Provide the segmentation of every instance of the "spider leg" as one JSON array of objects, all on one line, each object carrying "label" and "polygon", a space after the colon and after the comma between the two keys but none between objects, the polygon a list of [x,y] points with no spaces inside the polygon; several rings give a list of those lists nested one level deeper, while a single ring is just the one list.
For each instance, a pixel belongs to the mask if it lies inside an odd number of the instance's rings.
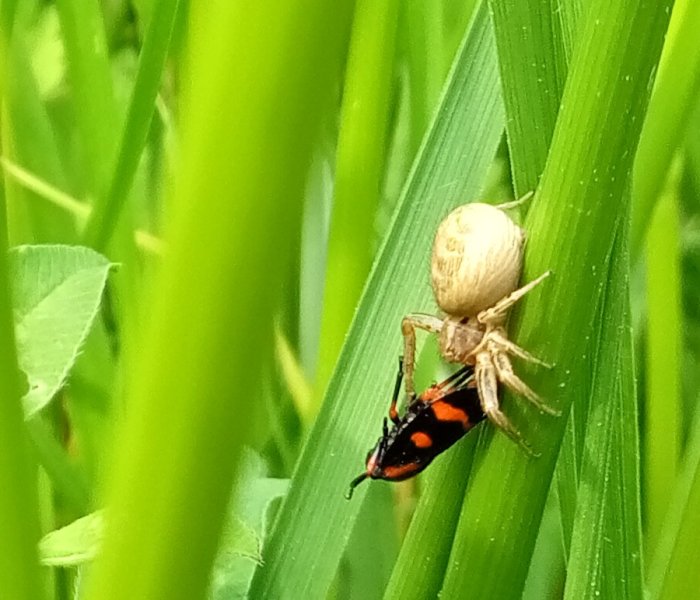
[{"label": "spider leg", "polygon": [[548,414],[555,416],[560,416],[561,412],[551,407],[519,378],[514,372],[508,356],[497,349],[492,349],[491,354],[492,365],[494,365],[497,378],[505,384],[508,388],[526,398],[540,410]]},{"label": "spider leg", "polygon": [[483,412],[491,422],[505,433],[523,449],[529,456],[539,456],[526,441],[501,410],[498,399],[498,387],[495,367],[487,352],[478,354],[475,369],[475,375]]},{"label": "spider leg", "polygon": [[531,354],[508,339],[500,327],[489,332],[489,340],[501,350],[528,362],[536,364],[549,369],[553,368],[553,365],[545,362]]},{"label": "spider leg", "polygon": [[409,404],[413,403],[416,397],[414,380],[415,364],[416,342],[415,330],[419,329],[434,333],[440,333],[444,322],[436,316],[419,313],[411,313],[403,318],[401,327],[404,340],[403,367],[403,372],[405,379],[405,390],[408,397]]},{"label": "spider leg", "polygon": [[509,309],[516,303],[526,294],[539,284],[551,274],[551,271],[547,271],[524,286],[518,289],[499,301],[492,307],[480,312],[477,316],[477,319],[480,323],[488,325],[500,324],[505,317]]},{"label": "spider leg", "polygon": [[494,206],[501,210],[507,210],[518,207],[528,201],[533,197],[535,192],[532,189],[520,198],[516,200],[503,203]]}]

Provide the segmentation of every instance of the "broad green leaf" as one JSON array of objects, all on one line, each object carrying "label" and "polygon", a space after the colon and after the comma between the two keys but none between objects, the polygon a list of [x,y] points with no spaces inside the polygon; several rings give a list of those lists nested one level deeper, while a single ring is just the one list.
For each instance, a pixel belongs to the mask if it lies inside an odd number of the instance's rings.
[{"label": "broad green leaf", "polygon": [[[257,571],[253,587],[253,598],[320,598],[329,590],[356,518],[360,515],[366,488],[359,488],[351,503],[343,499],[349,481],[362,468],[368,447],[376,440],[382,418],[386,412],[401,345],[400,322],[403,315],[415,310],[434,310],[430,295],[428,260],[434,229],[451,207],[478,198],[503,129],[503,109],[499,92],[494,40],[486,8],[483,4],[475,15],[451,70],[434,122],[418,156],[359,305],[316,423],[309,437],[269,544],[263,550],[264,564]],[[462,484],[447,481],[441,491],[447,496],[462,495]]]},{"label": "broad green leaf", "polygon": [[12,249],[10,253],[11,274],[13,286],[14,314],[20,366],[27,376],[29,388],[23,399],[25,418],[29,419],[47,405],[64,383],[96,316],[110,269],[112,265],[105,257],[87,248],[56,245],[23,246]]}]

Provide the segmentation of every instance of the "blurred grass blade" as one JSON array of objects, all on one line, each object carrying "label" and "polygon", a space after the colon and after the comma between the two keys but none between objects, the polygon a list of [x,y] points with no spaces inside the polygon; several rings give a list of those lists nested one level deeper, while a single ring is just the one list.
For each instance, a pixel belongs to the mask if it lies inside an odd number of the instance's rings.
[{"label": "blurred grass blade", "polygon": [[[31,43],[22,29],[18,24],[12,42],[12,49],[8,56],[8,67],[10,71],[6,94],[9,117],[11,127],[7,127],[3,147],[3,158],[10,158],[56,186],[67,189],[68,185],[59,147],[47,107],[42,99],[32,66],[30,53]],[[26,189],[9,180],[6,186],[8,221],[8,235],[11,245],[52,241],[75,242],[75,225],[70,215],[42,201],[36,192]]]},{"label": "blurred grass blade", "polygon": [[[39,524],[38,501],[35,475],[37,470],[30,459],[28,442],[24,425],[20,399],[21,387],[15,342],[8,272],[7,246],[4,228],[0,228],[0,364],[2,371],[0,382],[0,490],[0,538],[2,542],[2,559],[0,563],[0,597],[21,600],[33,600],[43,597],[42,582],[39,572],[36,546],[39,536]],[[0,209],[4,215],[4,205]]]},{"label": "blurred grass blade", "polygon": [[630,326],[627,223],[623,223],[621,235],[617,236],[610,263],[608,278],[600,315],[602,324],[592,388],[592,399],[581,470],[577,506],[567,572],[565,599],[594,598],[592,597],[642,600],[641,543],[641,522],[639,502],[639,455],[632,341]]},{"label": "blurred grass blade", "polygon": [[316,380],[316,411],[335,364],[358,300],[371,267],[375,247],[374,224],[383,181],[390,98],[394,81],[395,43],[398,22],[399,0],[358,0],[356,4],[344,88],[336,161],[334,196],[328,247],[319,356]]},{"label": "blurred grass blade", "polygon": [[87,243],[99,251],[104,251],[109,241],[119,217],[123,204],[126,202],[147,137],[155,107],[155,103],[169,49],[174,23],[183,4],[180,0],[156,0],[140,53],[138,70],[114,166],[112,172],[109,186],[105,194],[97,197],[84,234]]},{"label": "blurred grass blade", "polygon": [[697,567],[699,558],[698,541],[700,534],[700,429],[697,418],[692,428],[692,437],[672,496],[668,506],[667,517],[659,543],[655,550],[649,572],[649,597],[653,600],[675,600],[694,597],[700,587],[700,571]]},{"label": "blurred grass blade", "polygon": [[669,176],[666,189],[657,202],[648,228],[646,260],[647,319],[645,389],[646,393],[644,426],[645,430],[645,501],[646,546],[653,555],[668,509],[668,494],[676,479],[682,439],[682,413],[681,364],[683,353],[683,323],[681,293],[682,285],[678,186],[680,182],[680,164],[676,164]]},{"label": "blurred grass blade", "polygon": [[[676,0],[657,80],[644,124],[634,167],[632,224],[631,233],[631,256],[634,261],[642,248],[648,225],[652,216],[654,206],[662,192],[674,153],[685,138],[684,133],[688,128],[700,89],[700,45],[697,40],[700,27],[700,3],[695,0]],[[674,3],[667,3],[670,10]]]},{"label": "blurred grass blade", "polygon": [[[386,412],[400,346],[400,319],[411,310],[433,310],[428,279],[427,259],[435,227],[450,207],[477,198],[503,130],[503,109],[500,97],[494,42],[485,5],[478,10],[453,65],[435,120],[416,161],[359,306],[319,416],[307,442],[269,544],[263,549],[264,564],[259,568],[253,588],[253,598],[322,598],[330,586],[367,489],[359,487],[351,503],[343,498],[350,480],[361,468],[369,445],[377,436],[381,418]],[[450,482],[445,483],[445,493],[449,493]]]},{"label": "blurred grass blade", "polygon": [[[577,400],[590,374],[585,354],[585,332],[590,332],[617,226],[627,215],[626,188],[653,77],[668,19],[668,4],[591,1],[570,69],[546,167],[525,224],[529,236],[525,281],[551,268],[556,276],[533,292],[514,315],[521,326],[512,328],[513,338],[523,347],[557,367],[551,371],[521,368],[525,379],[537,392],[567,413],[572,401]],[[523,434],[542,454],[541,459],[529,459],[504,434],[493,435],[489,451],[472,477],[442,593],[452,598],[520,598],[566,421],[537,414],[531,407],[515,406],[507,393],[503,405]],[[479,573],[479,586],[473,586],[473,573]],[[554,320],[543,318],[545,314],[557,316]]]},{"label": "blurred grass blade", "polygon": [[105,189],[109,175],[109,170],[116,142],[115,122],[117,118],[107,45],[100,4],[92,0],[57,0],[56,5],[59,15],[72,91],[72,108],[80,139],[85,176],[88,192],[92,197],[97,197]]},{"label": "blurred grass blade", "polygon": [[186,82],[183,101],[182,153],[167,236],[169,247],[155,288],[146,333],[129,344],[139,354],[126,359],[135,369],[127,383],[128,414],[114,459],[111,492],[106,501],[109,512],[103,552],[95,563],[87,599],[114,600],[127,597],[153,600],[202,598],[206,590],[241,447],[253,428],[256,409],[262,404],[261,372],[272,354],[272,317],[284,275],[282,270],[298,225],[303,188],[312,146],[338,72],[350,16],[351,2],[329,4],[318,0],[286,0],[271,8],[263,3],[235,3],[219,0],[193,6]]},{"label": "blurred grass blade", "polygon": [[407,58],[411,115],[410,121],[411,125],[410,138],[412,152],[417,150],[430,123],[439,97],[446,65],[442,55],[444,47],[442,15],[443,7],[441,1],[429,2],[422,0],[405,0],[402,4],[402,34],[405,38],[405,46],[407,53]]},{"label": "blurred grass blade", "polygon": [[[21,398],[27,384],[21,380],[15,338],[8,251],[7,214],[4,179],[0,183],[0,372],[0,477],[0,539],[2,543],[2,555],[0,559],[0,597],[21,600],[39,600],[45,597],[44,586],[39,569],[36,545],[40,534],[39,500],[36,477],[37,469],[30,455],[28,438],[24,423]],[[11,60],[8,56],[9,38],[15,10],[15,2],[3,2],[0,8],[0,100],[5,109],[8,104],[7,79]],[[0,128],[3,149],[6,145],[12,126],[7,110],[3,110]]]}]

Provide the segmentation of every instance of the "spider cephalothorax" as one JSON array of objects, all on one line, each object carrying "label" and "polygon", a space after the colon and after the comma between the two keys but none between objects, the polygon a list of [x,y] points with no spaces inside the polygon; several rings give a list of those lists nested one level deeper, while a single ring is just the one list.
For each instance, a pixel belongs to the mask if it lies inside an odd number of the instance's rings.
[{"label": "spider cephalothorax", "polygon": [[509,309],[528,292],[550,275],[549,271],[519,289],[515,289],[522,269],[522,256],[525,234],[501,209],[512,205],[492,206],[484,204],[470,204],[454,209],[439,226],[433,247],[432,264],[432,285],[438,305],[447,315],[443,318],[421,313],[408,314],[401,323],[404,340],[404,369],[408,398],[415,396],[413,375],[416,343],[415,328],[438,334],[441,354],[447,361],[474,366],[475,379],[483,411],[489,419],[529,452],[531,448],[500,409],[497,392],[499,381],[529,400],[545,413],[559,414],[550,407],[514,373],[509,355],[543,366],[550,367],[509,340],[504,326]]}]

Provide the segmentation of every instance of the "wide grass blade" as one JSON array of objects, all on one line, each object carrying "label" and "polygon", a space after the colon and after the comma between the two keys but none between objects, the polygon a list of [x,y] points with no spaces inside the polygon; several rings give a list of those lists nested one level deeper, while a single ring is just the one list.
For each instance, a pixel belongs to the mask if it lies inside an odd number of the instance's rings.
[{"label": "wide grass blade", "polygon": [[394,82],[393,73],[399,10],[398,0],[379,2],[372,0],[359,0],[356,5],[346,73],[337,150],[333,205],[328,247],[319,356],[316,376],[318,404],[326,387],[371,266],[375,247],[374,224],[383,181],[390,100]]},{"label": "wide grass blade", "polygon": [[[503,129],[503,109],[500,97],[494,43],[485,5],[478,10],[453,65],[435,120],[413,168],[384,245],[379,254],[346,341],[323,406],[300,459],[289,494],[281,510],[275,531],[264,551],[264,564],[259,568],[253,588],[253,598],[320,598],[328,591],[367,490],[359,487],[351,503],[343,499],[350,479],[360,471],[368,448],[378,435],[382,416],[386,411],[401,343],[400,322],[403,315],[414,310],[431,310],[428,259],[433,233],[440,219],[451,207],[477,198]],[[451,492],[447,481],[444,493]]]},{"label": "wide grass blade", "polygon": [[[526,221],[529,238],[525,274],[527,280],[551,268],[556,276],[532,294],[519,313],[521,326],[512,330],[520,345],[557,366],[553,371],[521,369],[531,386],[567,414],[571,402],[579,398],[581,386],[590,376],[585,347],[607,272],[607,262],[620,221],[627,218],[626,189],[654,70],[659,58],[670,6],[666,3],[635,4],[595,0],[589,5],[571,66],[544,174]],[[566,420],[537,415],[531,407],[525,408],[529,418],[516,414],[509,395],[505,395],[505,408],[527,439],[543,454],[538,460],[528,458],[505,435],[494,435],[489,451],[471,479],[443,591],[448,596],[467,598],[520,598]],[[479,573],[479,586],[473,586],[473,573]]]},{"label": "wide grass blade", "polygon": [[567,74],[567,62],[564,46],[562,27],[562,15],[567,16],[566,4],[553,0],[489,0],[495,28],[504,98],[507,113],[506,128],[516,196],[520,197],[536,189],[545,164],[559,109],[559,105]]},{"label": "wide grass blade", "polygon": [[700,88],[700,46],[697,42],[697,33],[700,26],[700,3],[694,0],[676,0],[657,80],[644,124],[634,167],[631,242],[632,259],[636,260],[643,245],[648,225],[652,217],[654,205],[663,191],[669,169],[675,152],[684,140],[684,132],[688,131]]},{"label": "wide grass blade", "polygon": [[572,599],[600,597],[642,599],[641,526],[639,500],[639,454],[632,340],[630,325],[627,224],[624,223],[613,250],[600,316],[601,324],[595,371],[593,377],[591,405],[580,474],[577,504],[567,571],[565,598]]},{"label": "wide grass blade", "polygon": [[119,598],[186,599],[203,597],[225,515],[241,445],[249,438],[262,397],[261,373],[272,352],[273,311],[276,307],[292,238],[298,226],[305,177],[314,139],[334,82],[350,17],[351,2],[333,3],[311,0],[280,2],[272,11],[266,3],[235,3],[222,0],[193,7],[188,68],[183,102],[182,151],[168,231],[169,246],[154,291],[144,338],[130,340],[134,353],[126,362],[135,368],[126,384],[128,415],[114,460],[112,488],[106,503],[106,535],[102,557],[95,563],[88,598],[111,600]]}]

